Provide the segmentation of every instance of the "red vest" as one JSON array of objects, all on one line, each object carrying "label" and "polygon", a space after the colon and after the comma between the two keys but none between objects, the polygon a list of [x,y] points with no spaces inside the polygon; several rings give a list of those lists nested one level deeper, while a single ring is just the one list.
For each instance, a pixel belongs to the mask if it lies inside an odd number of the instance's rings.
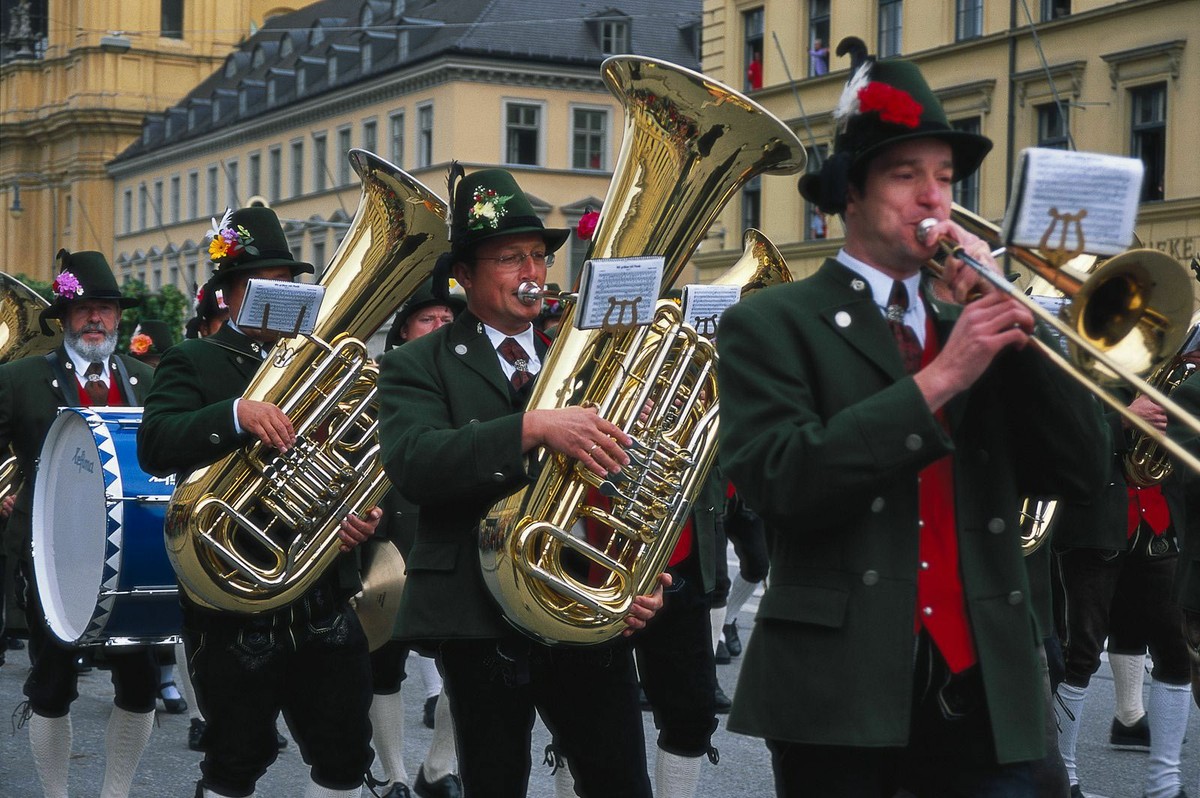
[{"label": "red vest", "polygon": [[[118,382],[119,378],[115,370],[109,369],[109,389],[108,393],[107,406],[123,406],[125,405]],[[79,402],[78,406],[85,407],[91,406],[91,402],[87,392],[76,378],[76,383]]]},{"label": "red vest", "polygon": [[1160,484],[1144,488],[1128,486],[1128,512],[1127,535],[1132,538],[1142,520],[1147,524],[1156,536],[1162,535],[1171,525],[1170,512]]},{"label": "red vest", "polygon": [[[962,581],[959,559],[955,503],[953,457],[948,454],[923,469],[919,475],[919,517],[921,523],[919,545],[919,567],[917,575],[917,600],[914,627],[918,631],[924,626],[953,673],[960,672],[975,664],[977,657],[972,638]],[[927,316],[926,343],[923,351],[921,367],[927,366],[940,350],[931,318]],[[942,412],[938,411],[939,422],[945,423]]]}]

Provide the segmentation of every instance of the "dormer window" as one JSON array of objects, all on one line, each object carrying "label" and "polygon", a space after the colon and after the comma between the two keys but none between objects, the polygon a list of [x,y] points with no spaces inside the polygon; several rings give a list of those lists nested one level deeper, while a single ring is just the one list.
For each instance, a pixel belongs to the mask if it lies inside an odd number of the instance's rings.
[{"label": "dormer window", "polygon": [[294,44],[290,34],[285,34],[280,38],[279,45],[279,53],[281,57],[287,57],[293,54],[294,50]]},{"label": "dormer window", "polygon": [[256,46],[252,54],[251,63],[251,68],[256,69],[261,67],[265,64],[266,56],[264,47],[261,45]]},{"label": "dormer window", "polygon": [[230,54],[226,59],[224,67],[224,77],[229,78],[235,76],[237,72],[236,54]]},{"label": "dormer window", "polygon": [[605,55],[616,55],[630,52],[630,23],[628,18],[610,18],[599,19],[600,46],[602,51]]},{"label": "dormer window", "polygon": [[313,24],[310,32],[309,41],[309,47],[315,47],[324,42],[324,32],[319,22]]}]

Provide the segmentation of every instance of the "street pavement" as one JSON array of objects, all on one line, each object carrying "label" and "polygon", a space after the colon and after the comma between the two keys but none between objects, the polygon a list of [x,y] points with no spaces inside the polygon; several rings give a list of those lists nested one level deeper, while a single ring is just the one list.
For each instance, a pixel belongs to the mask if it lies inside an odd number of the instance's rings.
[{"label": "street pavement", "polygon": [[[1143,776],[1147,761],[1146,753],[1112,750],[1107,742],[1114,704],[1111,672],[1106,662],[1093,680],[1084,713],[1079,748],[1080,769],[1086,794],[1102,798],[1139,798],[1143,792]],[[132,794],[136,798],[191,798],[201,755],[187,748],[188,715],[169,715],[161,711],[135,779]],[[80,676],[79,697],[72,710],[74,735],[69,794],[83,798],[98,795],[103,778],[104,756],[104,729],[111,706],[112,688],[106,671],[94,670]],[[719,765],[703,763],[698,796],[769,796],[773,794],[769,757],[761,741],[727,732],[723,715],[712,742],[720,751]],[[0,798],[37,798],[41,793],[31,759],[27,728],[15,728],[16,716],[7,728],[0,728]],[[421,723],[424,695],[416,668],[412,666],[403,691],[406,718],[405,755],[410,776],[414,777],[433,733]],[[302,796],[309,777],[293,740],[260,782],[257,797]],[[9,651],[8,664],[0,668],[0,709],[11,714],[23,698],[20,690],[28,668],[26,651]],[[548,768],[540,764],[549,735],[538,722],[531,751],[533,764],[528,795],[532,798],[554,798],[554,780]],[[1200,712],[1193,710],[1183,754],[1183,784],[1195,796],[1200,794]],[[725,691],[733,696],[741,661],[736,657],[730,665],[718,666],[718,678]],[[743,640],[748,639],[759,595],[750,600],[738,618]],[[653,768],[656,735],[650,713],[642,714],[651,772]]]}]

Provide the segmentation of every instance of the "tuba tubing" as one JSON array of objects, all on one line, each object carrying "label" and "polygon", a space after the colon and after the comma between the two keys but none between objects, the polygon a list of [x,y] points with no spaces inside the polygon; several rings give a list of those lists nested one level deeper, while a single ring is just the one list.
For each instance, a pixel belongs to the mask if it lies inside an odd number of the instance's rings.
[{"label": "tuba tubing", "polygon": [[[484,581],[510,623],[530,636],[550,643],[595,644],[620,634],[634,597],[651,591],[668,560],[715,454],[718,412],[714,346],[683,321],[675,303],[659,301],[652,324],[624,332],[574,329],[574,306],[570,304],[526,407],[533,410],[590,404],[633,438],[629,465],[617,479],[600,480],[568,458],[539,449],[537,482],[494,505],[481,522],[479,551]],[[761,174],[793,174],[805,168],[805,149],[790,128],[749,98],[703,75],[660,60],[621,55],[604,61],[601,76],[626,113],[622,147],[592,242],[591,258],[655,255],[664,257],[663,286],[672,284],[722,208],[746,182]],[[607,541],[589,543],[571,531],[588,518],[608,528]],[[561,558],[568,550],[583,560],[596,577],[584,576]],[[613,508],[586,503],[596,491],[609,495]]]},{"label": "tuba tubing", "polygon": [[360,202],[352,224],[320,281],[327,291],[312,335],[278,342],[243,394],[244,398],[275,404],[288,415],[297,433],[297,444],[284,455],[256,441],[208,466],[195,470],[177,485],[166,513],[165,547],[184,591],[201,605],[245,613],[267,612],[286,605],[306,592],[339,555],[338,527],[349,513],[359,514],[379,502],[389,486],[378,455],[376,366],[370,364],[364,343],[428,276],[444,247],[446,204],[420,182],[372,153],[355,149],[347,155],[362,184]]}]

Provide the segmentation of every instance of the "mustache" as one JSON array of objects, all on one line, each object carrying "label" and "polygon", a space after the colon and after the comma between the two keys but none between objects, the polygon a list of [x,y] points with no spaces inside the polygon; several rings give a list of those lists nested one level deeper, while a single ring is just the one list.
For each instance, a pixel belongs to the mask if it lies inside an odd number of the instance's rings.
[{"label": "mustache", "polygon": [[103,324],[95,323],[87,323],[79,329],[79,336],[88,333],[98,333],[106,335],[110,334],[108,329]]}]

